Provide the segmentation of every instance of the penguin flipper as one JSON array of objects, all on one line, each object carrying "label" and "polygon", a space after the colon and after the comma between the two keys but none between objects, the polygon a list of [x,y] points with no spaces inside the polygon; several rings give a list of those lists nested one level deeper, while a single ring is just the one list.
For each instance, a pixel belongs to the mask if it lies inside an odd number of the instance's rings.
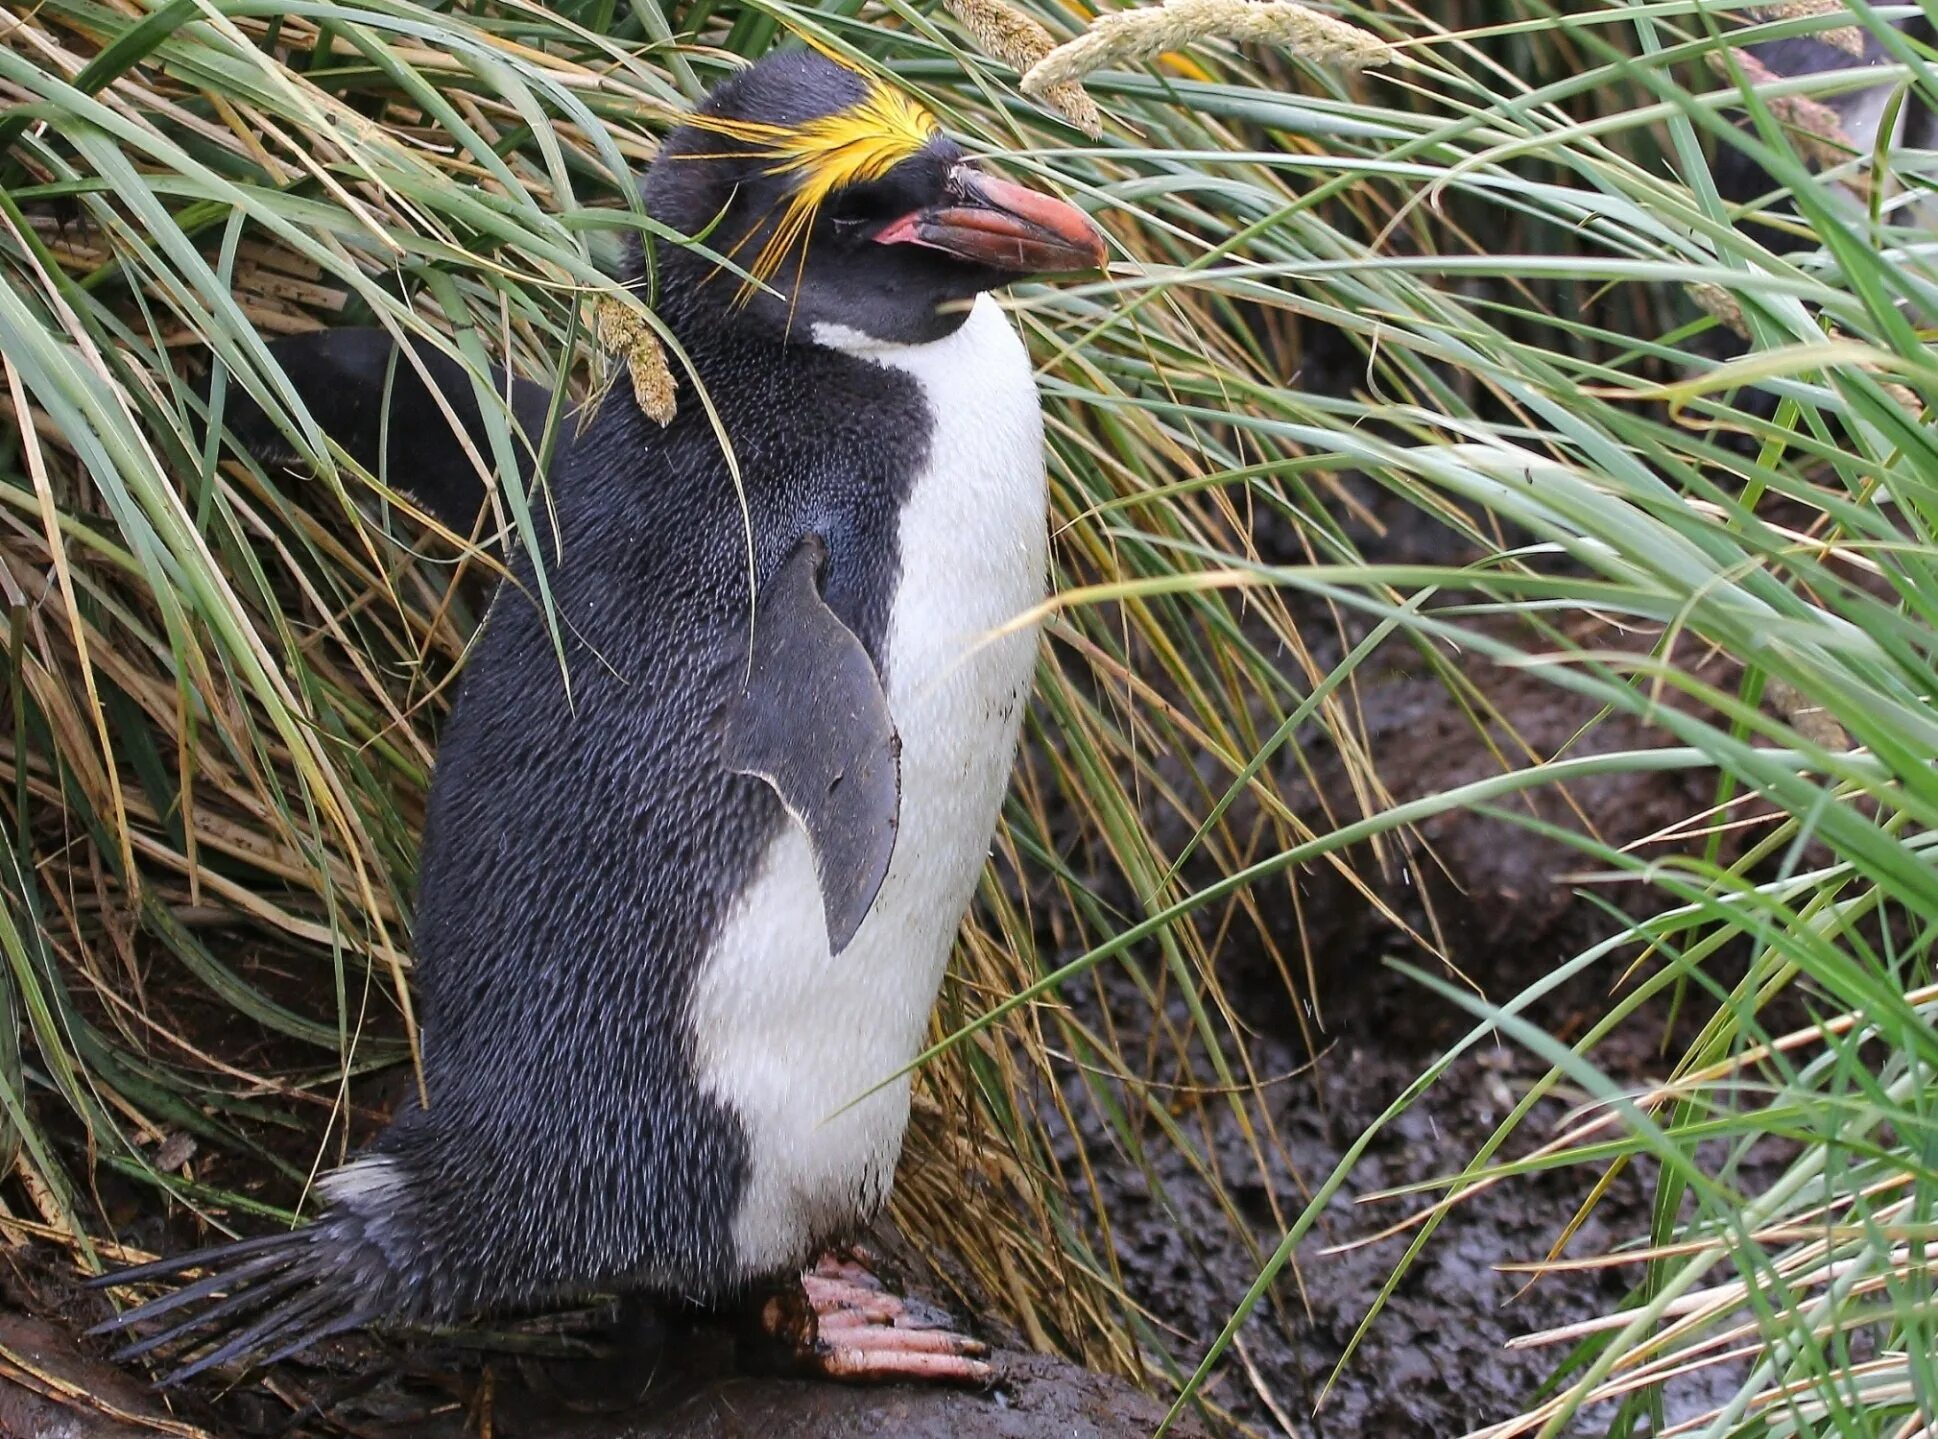
[{"label": "penguin flipper", "polygon": [[859,928],[885,877],[896,839],[900,801],[900,746],[879,676],[861,641],[826,604],[819,581],[828,554],[825,540],[811,533],[797,547],[757,598],[750,669],[726,716],[723,757],[731,770],[761,778],[774,788],[792,818],[804,828],[813,850],[832,952],[841,953]]},{"label": "penguin flipper", "polygon": [[[413,497],[444,526],[459,535],[471,535],[487,500],[486,488],[466,444],[489,466],[493,456],[486,419],[468,369],[429,343],[412,347],[423,374],[383,328],[347,327],[280,337],[266,346],[323,432],[366,470]],[[515,425],[511,440],[521,481],[529,483],[536,467],[532,448],[542,442],[553,397],[547,387],[511,376],[495,365],[490,378],[499,395],[507,395]],[[230,387],[223,421],[250,453],[263,460],[292,464],[298,457],[268,414],[239,386]],[[551,463],[556,468],[572,440],[574,425],[558,426]],[[437,400],[440,395],[457,421],[455,428]]]}]

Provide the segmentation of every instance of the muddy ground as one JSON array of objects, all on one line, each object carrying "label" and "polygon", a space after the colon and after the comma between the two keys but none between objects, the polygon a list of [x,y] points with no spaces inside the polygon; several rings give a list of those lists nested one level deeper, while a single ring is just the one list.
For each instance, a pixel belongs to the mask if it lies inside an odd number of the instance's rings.
[{"label": "muddy ground", "polygon": [[[1595,1175],[1571,1171],[1503,1186],[1465,1201],[1439,1229],[1335,1381],[1333,1371],[1405,1247],[1404,1239],[1328,1253],[1420,1208],[1420,1198],[1360,1204],[1373,1191],[1458,1173],[1547,1066],[1524,1051],[1491,1041],[1461,1060],[1436,1088],[1377,1137],[1298,1254],[1297,1270],[1243,1330],[1248,1362],[1227,1368],[1215,1395],[1237,1418],[1268,1433],[1417,1439],[1460,1434],[1513,1415],[1547,1377],[1568,1346],[1508,1351],[1509,1339],[1607,1312],[1620,1304],[1631,1276],[1620,1270],[1546,1278],[1531,1287],[1501,1265],[1541,1260],[1569,1223]],[[1277,970],[1248,955],[1226,957],[1226,990],[1255,1031],[1249,1052],[1256,1074],[1279,1077],[1266,1106],[1285,1156],[1273,1185],[1294,1213],[1369,1124],[1472,1025],[1472,1017],[1388,963],[1400,959],[1458,983],[1456,972],[1501,1002],[1611,931],[1612,923],[1571,882],[1586,863],[1570,849],[1501,819],[1459,813],[1424,825],[1411,876],[1382,885],[1383,898],[1420,933],[1437,917],[1446,959],[1434,960],[1327,869],[1301,876],[1299,909],[1318,975],[1319,1050],[1305,1040]],[[1283,1232],[1264,1206],[1264,1184],[1236,1186],[1245,1235],[1178,1154],[1153,1138],[1160,1186],[1130,1166],[1102,1171],[1102,1196],[1133,1293],[1180,1337],[1179,1350],[1194,1359],[1259,1271],[1246,1239],[1269,1253]],[[1499,771],[1438,680],[1413,672],[1399,654],[1363,697],[1374,752],[1397,799],[1407,800]],[[1697,812],[1709,801],[1698,781],[1659,773],[1598,781],[1572,790],[1578,812],[1552,794],[1534,801],[1542,818],[1574,828],[1591,820],[1606,839],[1626,844]],[[1475,674],[1524,737],[1545,754],[1561,749],[1590,714],[1525,674]],[[1574,1236],[1568,1255],[1595,1254],[1648,1231],[1651,1191],[1641,1170],[1615,1185]],[[1528,1015],[1549,1032],[1571,1038],[1601,1014],[1627,954],[1538,1003]],[[1661,1016],[1631,1026],[1596,1052],[1597,1065],[1617,1080],[1638,1084],[1666,1073]],[[1229,1174],[1255,1172],[1236,1113],[1204,1104]],[[1539,1105],[1506,1153],[1525,1153],[1582,1095],[1571,1088]],[[1149,1022],[1143,998],[1119,978],[1104,985],[1112,1017],[1129,1037]],[[1616,718],[1587,742],[1587,751],[1660,744],[1643,726]],[[1094,1155],[1111,1149],[1101,1122],[1082,1136]],[[1706,1397],[1695,1387],[1675,1397],[1683,1411]],[[1370,854],[1359,855],[1361,873],[1379,872]],[[1622,889],[1602,887],[1599,898],[1620,903]],[[1297,797],[1303,786],[1285,776],[1282,791]]]},{"label": "muddy ground", "polygon": [[[1238,1421],[1265,1433],[1419,1439],[1462,1434],[1516,1414],[1570,1351],[1567,1345],[1508,1350],[1509,1340],[1612,1311],[1635,1276],[1627,1269],[1545,1276],[1536,1284],[1502,1266],[1542,1260],[1575,1217],[1598,1172],[1561,1171],[1484,1191],[1456,1208],[1400,1283],[1341,1373],[1333,1372],[1405,1250],[1405,1239],[1340,1250],[1421,1208],[1422,1197],[1360,1203],[1373,1192],[1459,1173],[1548,1066],[1523,1050],[1492,1040],[1460,1060],[1431,1092],[1377,1137],[1297,1254],[1296,1268],[1244,1328],[1245,1356],[1221,1374],[1214,1396]],[[1441,949],[1435,956],[1323,864],[1262,897],[1282,952],[1311,961],[1311,992],[1252,948],[1227,945],[1218,958],[1224,991],[1248,1027],[1252,1072],[1276,1078],[1264,1107],[1281,1143],[1270,1185],[1293,1216],[1370,1123],[1474,1024],[1473,1016],[1394,967],[1400,960],[1501,1003],[1618,929],[1605,906],[1660,907],[1632,885],[1582,880],[1594,864],[1559,840],[1484,813],[1456,812],[1423,823],[1402,866],[1363,847],[1348,856],[1400,922]],[[1658,726],[1610,715],[1534,676],[1449,649],[1441,652],[1507,721],[1480,728],[1411,644],[1395,640],[1359,669],[1356,697],[1368,750],[1396,802],[1433,794],[1542,757],[1647,748],[1671,742]],[[1132,1293],[1176,1336],[1175,1353],[1195,1361],[1284,1232],[1268,1208],[1238,1115],[1229,1107],[1203,1104],[1214,1133],[1206,1151],[1222,1155],[1243,1222],[1236,1224],[1180,1154],[1147,1135],[1159,1183],[1130,1163],[1100,1170],[1100,1195]],[[1714,803],[1713,775],[1654,772],[1606,777],[1503,801],[1550,825],[1630,846],[1688,821]],[[1451,532],[1363,479],[1353,485],[1360,547],[1378,562],[1456,564],[1475,558]],[[1278,792],[1321,833],[1360,813],[1341,764],[1316,731],[1300,737],[1310,776],[1289,760],[1277,766]],[[1594,1255],[1649,1233],[1652,1173],[1638,1165],[1609,1189],[1567,1244],[1567,1256]],[[1533,1005],[1526,1017],[1567,1041],[1603,1015],[1634,954],[1626,950]],[[1637,1087],[1664,1075],[1675,1057],[1667,1012],[1653,1011],[1609,1038],[1593,1054],[1603,1074]],[[1094,1013],[1106,1008],[1129,1044],[1151,1023],[1146,999],[1116,971],[1097,994],[1069,996]],[[1503,1153],[1520,1155],[1548,1136],[1582,1093],[1566,1088],[1539,1104]],[[1365,630],[1322,639],[1337,618],[1316,608],[1301,632],[1327,666]],[[1670,1394],[1670,1421],[1717,1403],[1714,1375]],[[1173,816],[1149,814],[1165,853],[1176,853],[1190,833]],[[1113,1151],[1106,1124],[1085,1121],[1081,1138],[1093,1156]],[[1298,563],[1292,537],[1265,536],[1266,559]],[[1576,636],[1604,648],[1648,646],[1650,635]],[[1077,1115],[1095,1116],[1074,1081],[1066,1085]],[[1204,864],[1186,872],[1196,887],[1220,877]],[[1583,1417],[1576,1432],[1599,1433],[1607,1412]],[[1535,651],[1548,648],[1528,633],[1501,630]],[[1640,846],[1657,857],[1678,847],[1673,841]]]},{"label": "muddy ground", "polygon": [[[264,1402],[259,1426],[233,1411],[213,1420],[193,1402],[186,1411],[198,1426],[185,1429],[183,1411],[77,1344],[67,1325],[0,1312],[0,1439],[133,1439],[158,1433],[217,1439],[246,1434],[308,1434],[313,1415],[289,1415],[290,1401],[305,1392],[330,1415],[328,1432],[364,1439],[766,1439],[1123,1439],[1155,1431],[1165,1407],[1119,1379],[1092,1374],[1045,1356],[1000,1350],[990,1356],[1000,1378],[985,1390],[898,1386],[871,1389],[732,1372],[730,1347],[700,1335],[685,1351],[683,1373],[664,1375],[647,1400],[629,1405],[587,1404],[588,1388],[574,1384],[575,1404],[560,1401],[557,1384],[584,1377],[568,1360],[521,1366],[500,1356],[494,1371],[505,1377],[481,1387],[476,1364],[434,1348],[412,1350],[397,1374],[390,1353],[363,1384],[340,1374],[322,1384],[292,1368],[274,1386],[282,1403]],[[451,1391],[448,1403],[426,1405],[423,1395],[442,1378]],[[1179,1439],[1204,1439],[1204,1430],[1187,1421]]]},{"label": "muddy ground", "polygon": [[[1297,1269],[1243,1330],[1244,1363],[1225,1367],[1212,1397],[1239,1424],[1257,1433],[1426,1439],[1463,1433],[1514,1413],[1566,1349],[1508,1350],[1510,1338],[1609,1311],[1627,1291],[1623,1272],[1547,1278],[1529,1288],[1502,1264],[1540,1259],[1568,1223],[1592,1176],[1572,1172],[1500,1187],[1458,1207],[1401,1284],[1328,1392],[1332,1371],[1402,1251],[1403,1240],[1328,1253],[1409,1211],[1418,1201],[1357,1204],[1373,1190],[1457,1172],[1545,1066],[1518,1050],[1488,1043],[1375,1141],[1298,1255]],[[1221,976],[1251,1030],[1255,1072],[1275,1077],[1266,1106],[1283,1148],[1271,1184],[1295,1208],[1386,1105],[1469,1027],[1464,1013],[1385,962],[1400,957],[1446,973],[1325,868],[1299,877],[1306,938],[1318,963],[1319,1052],[1306,1042],[1278,971],[1241,952],[1229,956]],[[1003,1355],[1006,1380],[996,1392],[868,1391],[734,1375],[730,1344],[704,1333],[690,1340],[689,1367],[631,1415],[558,1417],[559,1361],[497,1357],[492,1432],[507,1439],[699,1439],[772,1435],[990,1439],[1127,1439],[1151,1433],[1164,1410],[1125,1386],[1027,1355]],[[1417,930],[1436,918],[1453,966],[1501,1000],[1608,931],[1609,920],[1575,892],[1573,853],[1502,820],[1463,813],[1426,825],[1412,867],[1427,883],[1393,877],[1382,896]],[[1233,1113],[1207,1105],[1241,1221],[1237,1226],[1180,1155],[1150,1136],[1157,1186],[1131,1163],[1099,1168],[1102,1203],[1131,1292],[1173,1336],[1174,1353],[1193,1360],[1258,1272],[1253,1245],[1269,1252],[1280,1236]],[[332,1412],[330,1431],[380,1439],[449,1439],[481,1433],[477,1354],[412,1348],[404,1385],[358,1388],[355,1354],[339,1353],[312,1393],[292,1370],[282,1399],[252,1414],[246,1393],[192,1413],[220,1437],[290,1432],[290,1388]],[[1362,697],[1375,751],[1396,798],[1432,793],[1498,767],[1440,685],[1395,651]],[[1538,801],[1543,817],[1576,826],[1589,818],[1613,841],[1635,840],[1702,808],[1702,787],[1676,775],[1602,781]],[[1481,674],[1482,686],[1536,748],[1557,750],[1588,717],[1524,674]],[[122,1418],[41,1407],[0,1385],[0,1439],[120,1439],[137,1431]],[[1594,1253],[1647,1230],[1649,1189],[1640,1173],[1617,1185],[1577,1233],[1569,1253]],[[0,1329],[0,1358],[33,1342],[125,1415],[143,1411],[145,1395],[107,1380],[56,1335]],[[1531,1017],[1566,1037],[1594,1014],[1618,969],[1612,965],[1546,1000]],[[1637,1083],[1665,1070],[1644,1023],[1597,1055],[1607,1073]],[[1078,1007],[1106,1005],[1127,1038],[1151,1022],[1146,1002],[1116,970],[1098,997],[1073,992]],[[1588,742],[1597,749],[1658,743],[1640,726],[1617,718]],[[1578,1094],[1569,1092],[1538,1107],[1526,1133],[1544,1136]],[[1100,1121],[1081,1135],[1094,1161],[1114,1151]],[[1316,810],[1312,786],[1286,773],[1280,788]],[[70,1292],[54,1300],[91,1315],[100,1301]],[[22,1293],[17,1275],[8,1297],[46,1307],[48,1292]],[[1074,1112],[1093,1114],[1071,1079]],[[1320,788],[1341,779],[1322,758]],[[1699,1389],[1677,1397],[1685,1409],[1706,1397]]]}]

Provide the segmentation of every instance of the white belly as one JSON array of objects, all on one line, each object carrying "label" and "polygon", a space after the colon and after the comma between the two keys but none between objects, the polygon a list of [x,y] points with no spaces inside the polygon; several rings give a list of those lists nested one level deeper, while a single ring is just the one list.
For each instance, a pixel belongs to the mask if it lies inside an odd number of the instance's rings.
[{"label": "white belly", "polygon": [[831,957],[810,848],[802,829],[790,823],[775,838],[700,973],[691,1010],[702,1082],[735,1111],[749,1134],[751,1171],[733,1227],[739,1260],[748,1278],[796,1265],[886,1200],[910,1103],[906,1076],[870,1093],[915,1058],[956,932],[982,870],[1011,767],[1038,643],[1034,628],[990,640],[988,635],[1041,601],[1045,584],[1045,490],[1040,407],[1026,353],[1006,315],[985,295],[956,334],[926,346],[876,346],[859,336],[818,326],[816,339],[913,374],[923,386],[936,426],[927,471],[917,480],[900,522],[901,577],[889,619],[884,676],[888,706],[901,738],[902,796],[898,839],[881,892],[848,949]]}]

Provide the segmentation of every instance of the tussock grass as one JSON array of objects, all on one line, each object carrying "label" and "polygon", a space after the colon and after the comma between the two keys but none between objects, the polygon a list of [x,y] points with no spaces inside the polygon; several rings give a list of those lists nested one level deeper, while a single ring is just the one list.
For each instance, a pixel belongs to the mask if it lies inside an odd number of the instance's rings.
[{"label": "tussock grass", "polygon": [[[911,71],[947,67],[953,87],[930,95],[953,124],[997,149],[1066,136],[1052,118],[1011,112],[1008,86],[965,87],[943,36],[912,17],[888,47],[843,12],[689,11],[671,48],[643,12],[516,6],[478,16],[387,5],[141,13],[80,4],[9,14],[0,60],[10,111],[0,297],[13,437],[1,483],[13,648],[6,946],[28,1048],[1,1076],[26,1204],[11,1209],[90,1268],[119,1250],[95,1177],[116,1170],[226,1229],[283,1215],[364,1128],[347,1112],[365,1074],[408,1060],[408,918],[414,853],[438,720],[478,612],[470,575],[491,565],[464,537],[433,535],[386,483],[329,454],[262,349],[262,337],[324,323],[376,323],[580,392],[593,383],[583,301],[606,290],[619,244],[641,225],[628,178],[690,95],[789,26],[866,64],[869,40]],[[1235,768],[1298,703],[1299,690],[1217,591],[1184,589],[1065,616],[1045,673],[1048,741],[1001,848],[1029,889],[992,887],[988,918],[966,939],[951,1014],[975,1014],[1038,975],[1037,926],[1088,936],[1182,890],[1144,843],[1140,781],[1165,753],[1211,749]],[[1153,1347],[1066,1201],[1045,1131],[1047,1051],[1094,1047],[1068,1016],[1046,1015],[953,1051],[926,1074],[901,1211],[920,1242],[952,1242],[976,1307],[1007,1315],[1029,1338],[1132,1370]],[[1117,350],[1262,371],[1225,298],[1168,297],[1122,327],[1094,297],[1027,316],[1054,387],[1118,394],[1122,413],[1100,425],[1068,399],[1057,410],[1059,567],[1074,587],[1162,565],[1152,545],[1244,547],[1247,519],[1217,485],[1177,494],[1176,478],[1201,448],[1193,426],[1143,411],[1091,353],[1058,347],[1090,323],[1111,324]],[[214,362],[213,407],[239,387],[287,417],[290,443],[317,471],[277,473],[202,442],[196,375]],[[1216,1085],[1243,1107],[1246,1087],[1202,941],[1180,934],[1164,947]],[[1299,629],[1273,594],[1250,602],[1251,623],[1297,650]],[[1120,228],[1122,242],[1186,248],[1178,223],[1150,217]],[[1097,515],[1128,507],[1149,527],[1128,559]],[[481,465],[501,471],[525,437],[500,413]],[[533,504],[511,477],[498,490],[500,523],[521,530]],[[1095,199],[1131,169],[1114,161],[1068,177]],[[1286,816],[1245,845],[1290,843]]]},{"label": "tussock grass", "polygon": [[[1921,1434],[1934,1422],[1930,1212],[1933,656],[1932,242],[1901,221],[1929,180],[1918,156],[1825,150],[1792,104],[1852,83],[1833,74],[1749,91],[1727,53],[1759,40],[1863,25],[1887,41],[1891,82],[1937,100],[1929,51],[1882,28],[1909,8],[1713,4],[1338,6],[1407,62],[1359,79],[1220,40],[1084,78],[1106,128],[1095,143],[1031,102],[946,11],[893,3],[419,7],[372,0],[212,7],[53,1],[0,15],[0,334],[9,424],[0,454],[0,566],[11,654],[0,938],[20,1046],[0,1045],[0,1100],[14,1175],[0,1230],[50,1238],[90,1268],[118,1242],[97,1179],[112,1170],[230,1227],[283,1215],[354,1131],[345,1108],[371,1070],[407,1062],[410,875],[437,720],[476,616],[477,549],[426,530],[383,482],[332,460],[262,350],[261,336],[320,323],[379,322],[581,393],[592,383],[584,314],[638,215],[627,177],[680,106],[732,62],[792,32],[896,73],[962,134],[1049,178],[1098,213],[1120,258],[1107,280],[1017,297],[1049,403],[1058,591],[1024,765],[924,1071],[898,1212],[919,1245],[954,1253],[965,1298],[1049,1348],[1254,1407],[1279,1404],[1231,1353],[1242,1315],[1263,1301],[1297,1322],[1290,1261],[1369,1138],[1332,1173],[1290,1182],[1224,956],[1256,950],[1302,989],[1296,873],[1366,843],[1392,869],[1413,825],[1467,807],[1531,823],[1515,795],[1604,773],[1674,768],[1714,776],[1714,803],[1666,859],[1555,830],[1589,869],[1648,883],[1597,945],[1513,1001],[1423,973],[1423,990],[1554,1065],[1469,1169],[1413,1203],[1401,1273],[1463,1197],[1552,1166],[1643,1167],[1659,1193],[1655,1229],[1611,1257],[1637,1274],[1632,1308],[1535,1341],[1571,1346],[1559,1387],[1495,1433],[1664,1432],[1677,1373],[1726,1363],[1737,1398],[1685,1432]],[[1383,787],[1356,699],[1373,636],[1414,647],[1458,687],[1463,666],[1515,664],[1661,733],[1656,750],[1503,754],[1503,774],[1397,804]],[[1091,1168],[1179,1169],[1210,1191],[1261,1275],[1221,1337],[1167,1333],[1120,1268]],[[285,416],[315,475],[274,473],[200,442],[192,371],[208,364]],[[1482,556],[1462,567],[1367,560],[1354,484],[1437,518]],[[1705,1022],[1661,1081],[1640,1091],[1597,1068],[1596,1045],[1670,996]],[[1738,215],[1714,189],[1704,156],[1725,144],[1753,154],[1802,214]],[[1606,977],[1609,1012],[1567,1046],[1525,1019],[1546,990],[1588,973]],[[1499,1158],[1539,1097],[1568,1084],[1589,1106],[1527,1158]],[[1329,750],[1347,773],[1352,806],[1312,818],[1289,779]],[[1148,1029],[1129,1034],[1081,994],[1121,970],[1148,994]],[[1275,1251],[1231,1195],[1262,1182]],[[519,436],[505,416],[480,464],[507,473]],[[1024,7],[1060,42],[1086,17],[1048,4]],[[1349,356],[1350,376],[1301,377],[1322,342]],[[503,483],[498,520],[517,531],[538,499]],[[1742,358],[1718,363],[1715,331],[1733,320]]]}]

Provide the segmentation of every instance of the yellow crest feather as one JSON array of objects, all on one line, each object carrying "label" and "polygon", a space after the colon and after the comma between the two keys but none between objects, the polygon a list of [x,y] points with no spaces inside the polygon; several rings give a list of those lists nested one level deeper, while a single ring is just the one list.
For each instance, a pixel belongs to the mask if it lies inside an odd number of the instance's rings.
[{"label": "yellow crest feather", "polygon": [[765,174],[794,177],[794,190],[778,224],[747,271],[761,282],[771,277],[794,246],[804,239],[818,210],[830,195],[847,186],[881,178],[897,164],[922,150],[940,131],[940,125],[925,108],[909,96],[870,77],[863,77],[864,95],[848,108],[795,126],[703,115],[690,116],[688,122],[695,128],[740,142],[768,161]]}]

